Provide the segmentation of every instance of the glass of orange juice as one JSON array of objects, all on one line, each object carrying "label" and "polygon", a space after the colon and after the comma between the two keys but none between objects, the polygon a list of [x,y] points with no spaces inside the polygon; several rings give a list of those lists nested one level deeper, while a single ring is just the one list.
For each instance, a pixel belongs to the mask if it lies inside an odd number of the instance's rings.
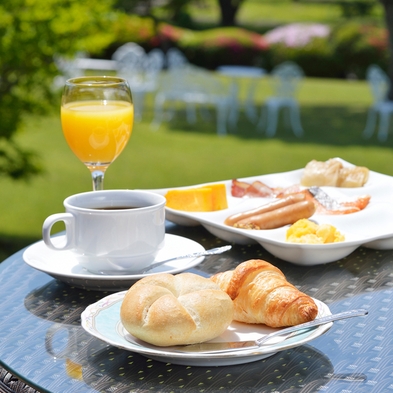
[{"label": "glass of orange juice", "polygon": [[72,151],[87,167],[91,172],[93,183],[93,190],[102,190],[105,172],[108,167],[119,155],[125,147],[132,133],[134,114],[134,110],[131,92],[127,81],[121,78],[108,76],[89,76],[74,78],[67,80],[63,92],[61,106],[61,119],[62,129],[66,140]]}]

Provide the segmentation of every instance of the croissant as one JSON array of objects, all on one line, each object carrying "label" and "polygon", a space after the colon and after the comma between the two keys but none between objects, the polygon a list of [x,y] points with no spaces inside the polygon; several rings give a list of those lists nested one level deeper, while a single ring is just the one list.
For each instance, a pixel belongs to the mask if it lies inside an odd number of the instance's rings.
[{"label": "croissant", "polygon": [[271,327],[278,327],[291,326],[310,321],[316,318],[318,311],[317,306],[311,297],[303,293],[287,281],[281,270],[266,261],[260,260],[249,260],[238,265],[234,270],[218,273],[210,278],[217,283],[221,289],[227,293],[233,301],[234,305],[234,319],[238,321],[247,323],[264,324]]}]

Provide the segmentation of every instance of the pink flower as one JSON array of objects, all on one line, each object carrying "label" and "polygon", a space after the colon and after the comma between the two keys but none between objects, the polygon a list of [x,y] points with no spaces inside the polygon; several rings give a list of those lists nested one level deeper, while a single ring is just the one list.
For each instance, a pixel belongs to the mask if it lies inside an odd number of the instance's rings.
[{"label": "pink flower", "polygon": [[323,38],[329,36],[330,32],[329,26],[321,24],[307,24],[295,23],[273,29],[264,35],[265,40],[270,44],[282,43],[288,47],[301,47],[306,45],[315,37],[321,37]]}]

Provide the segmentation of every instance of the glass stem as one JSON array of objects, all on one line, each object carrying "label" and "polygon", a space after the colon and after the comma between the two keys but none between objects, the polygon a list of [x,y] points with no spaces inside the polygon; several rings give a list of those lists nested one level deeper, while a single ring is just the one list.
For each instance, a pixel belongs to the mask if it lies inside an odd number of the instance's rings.
[{"label": "glass stem", "polygon": [[93,170],[91,172],[93,184],[93,191],[96,191],[103,190],[104,183],[104,179],[105,171],[99,170]]}]

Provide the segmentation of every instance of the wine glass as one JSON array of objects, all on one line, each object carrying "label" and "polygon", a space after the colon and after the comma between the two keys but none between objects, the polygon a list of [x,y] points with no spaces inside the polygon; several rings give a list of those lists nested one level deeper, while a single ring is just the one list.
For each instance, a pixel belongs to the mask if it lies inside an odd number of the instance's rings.
[{"label": "wine glass", "polygon": [[63,91],[61,105],[61,121],[63,133],[68,144],[74,153],[87,167],[91,172],[94,191],[102,190],[105,172],[109,165],[116,159],[126,146],[132,132],[134,114],[134,110],[131,92],[127,81],[123,78],[107,76],[88,76],[74,78],[67,80]]}]

